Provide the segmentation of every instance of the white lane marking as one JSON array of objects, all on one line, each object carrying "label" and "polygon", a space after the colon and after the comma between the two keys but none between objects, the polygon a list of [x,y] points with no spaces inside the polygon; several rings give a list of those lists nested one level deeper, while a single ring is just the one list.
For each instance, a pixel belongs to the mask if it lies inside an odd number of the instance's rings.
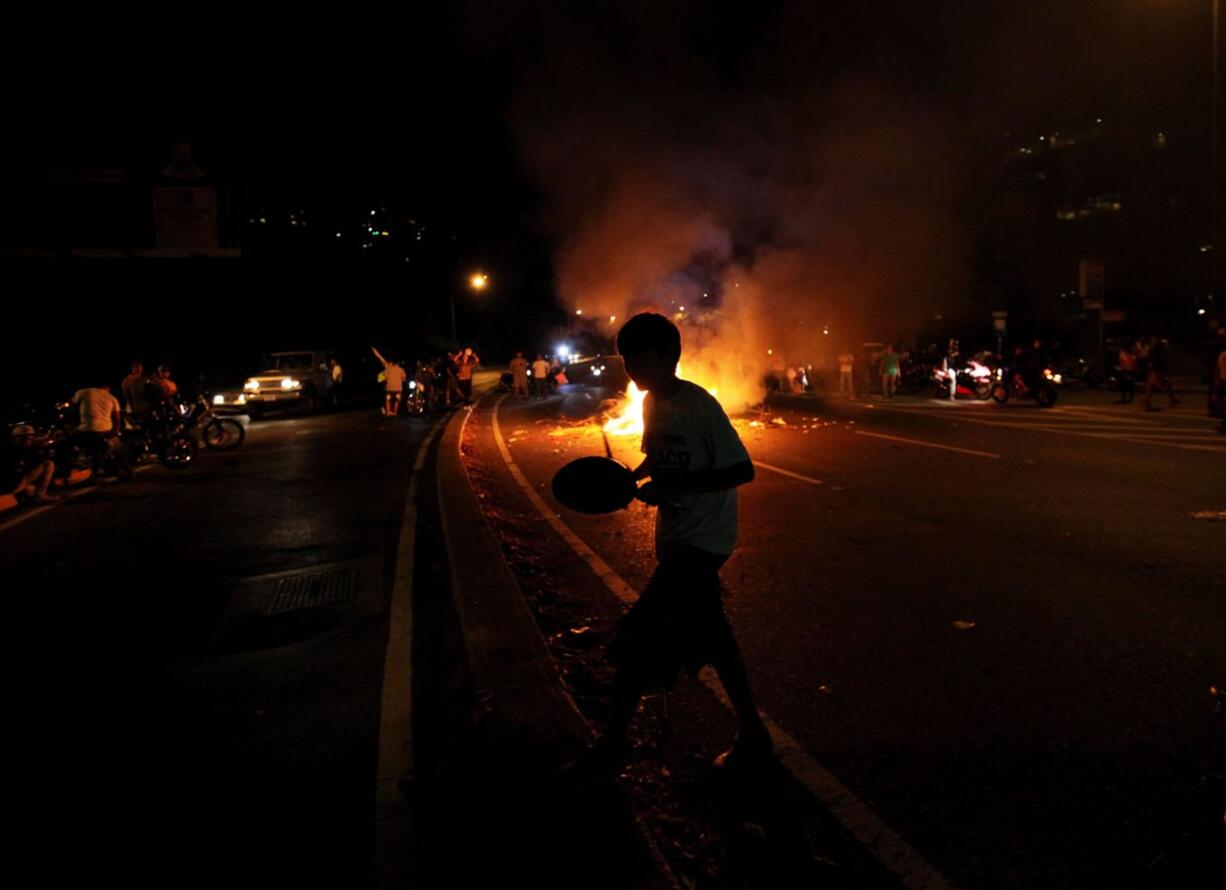
[{"label": "white lane marking", "polygon": [[574,533],[546,503],[532,487],[511,456],[501,432],[498,415],[501,403],[507,397],[503,395],[496,400],[491,416],[493,432],[498,450],[514,479],[533,505],[549,523],[621,601],[632,604],[637,598],[637,593],[617,575],[611,567],[606,563]]},{"label": "white lane marking", "polygon": [[[765,714],[761,714],[773,738],[779,763],[827,808],[853,836],[865,846],[885,869],[897,877],[905,887],[932,890],[952,887],[948,880],[826,769],[794,738]],[[636,592],[565,524],[537,493],[512,458],[501,433],[498,414],[504,395],[495,402],[491,426],[499,452],[519,487],[538,511],[600,578],[619,600],[628,604],[638,598]],[[714,672],[709,667],[699,674],[704,683],[727,708],[732,708]],[[801,477],[810,482],[818,481]]]},{"label": "white lane marking", "polygon": [[919,440],[857,430],[855,434],[918,446],[944,450],[999,460],[1001,455],[997,454],[935,443]]},{"label": "white lane marking", "polygon": [[[60,494],[60,500],[40,507],[35,508],[0,525],[0,532],[7,530],[59,506],[66,500],[78,497],[102,490],[102,486],[95,482],[88,482],[81,488]],[[134,474],[154,468],[152,464],[147,464],[134,469]]]},{"label": "white lane marking", "polygon": [[755,468],[761,468],[792,478],[814,485],[823,485],[823,481],[756,460],[752,460]]},{"label": "white lane marking", "polygon": [[376,873],[382,881],[393,881],[407,877],[411,863],[407,862],[405,844],[410,826],[408,805],[400,783],[411,775],[413,763],[412,714],[412,677],[413,585],[418,481],[431,444],[448,417],[444,416],[436,422],[418,448],[409,483],[399,536],[389,617],[388,637],[383,674],[375,797]]},{"label": "white lane marking", "polygon": [[1075,430],[1046,426],[1029,426],[1021,427],[1021,425],[977,420],[972,420],[968,422],[998,427],[1019,428],[1041,432],[1095,439],[1104,439],[1133,444],[1155,445],[1186,450],[1209,451],[1219,451],[1223,448],[1211,446],[1183,444],[1163,441],[1156,438],[1142,438],[1146,433]]},{"label": "white lane marking", "polygon": [[[994,427],[1023,430],[1089,438],[1104,438],[1126,443],[1153,445],[1185,450],[1218,452],[1224,449],[1212,446],[1183,444],[1162,441],[1156,439],[1130,438],[1126,435],[1114,435],[1110,433],[1080,429],[1066,429],[1050,425],[1050,421],[1046,420],[1042,417],[1035,417],[1036,423],[989,420],[961,415],[958,421]],[[935,416],[930,412],[920,410],[887,408],[883,410],[899,413]],[[1145,422],[1134,417],[1133,421]],[[1145,429],[1156,430],[1154,426]]]}]

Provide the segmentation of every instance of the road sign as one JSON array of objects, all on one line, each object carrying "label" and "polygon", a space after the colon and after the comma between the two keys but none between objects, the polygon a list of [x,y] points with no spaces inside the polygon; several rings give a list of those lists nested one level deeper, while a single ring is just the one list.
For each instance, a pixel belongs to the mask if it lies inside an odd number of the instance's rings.
[{"label": "road sign", "polygon": [[1105,294],[1105,263],[1082,259],[1079,264],[1079,297],[1101,300]]}]

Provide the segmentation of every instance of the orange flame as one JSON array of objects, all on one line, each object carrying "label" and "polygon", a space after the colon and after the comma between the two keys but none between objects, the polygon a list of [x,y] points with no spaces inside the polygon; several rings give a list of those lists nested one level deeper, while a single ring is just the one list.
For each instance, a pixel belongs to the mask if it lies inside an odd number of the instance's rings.
[{"label": "orange flame", "polygon": [[643,414],[643,403],[646,393],[640,390],[632,381],[627,391],[627,398],[619,414],[609,419],[603,428],[607,435],[626,436],[641,435],[644,429]]},{"label": "orange flame", "polygon": [[[643,411],[643,404],[646,394],[631,381],[627,391],[626,400],[618,414],[607,421],[603,428],[606,435],[623,436],[642,435],[644,430]],[[718,388],[707,388],[710,395],[718,397]],[[679,377],[682,373],[682,368],[679,364],[676,371]]]}]

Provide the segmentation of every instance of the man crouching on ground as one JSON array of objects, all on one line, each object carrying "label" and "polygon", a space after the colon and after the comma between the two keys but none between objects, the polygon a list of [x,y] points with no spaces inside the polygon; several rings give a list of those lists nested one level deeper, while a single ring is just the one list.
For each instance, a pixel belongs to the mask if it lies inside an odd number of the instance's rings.
[{"label": "man crouching on ground", "polygon": [[582,781],[616,773],[632,753],[627,733],[643,692],[652,684],[671,686],[682,667],[695,676],[704,665],[713,664],[740,722],[736,743],[716,759],[716,767],[733,767],[770,758],[772,740],[756,708],[743,659],[723,607],[719,571],[734,550],[738,523],[737,487],[754,480],[754,468],[746,450],[719,403],[703,388],[675,376],[681,350],[679,329],[663,315],[643,312],[628,320],[617,336],[617,347],[630,378],[647,393],[643,408],[645,427],[641,451],[647,456],[634,472],[636,480],[649,479],[638,491],[638,498],[658,509],[655,531],[657,567],[642,594],[623,619],[608,655],[617,669],[610,724],[592,749],[563,772],[572,780]]}]

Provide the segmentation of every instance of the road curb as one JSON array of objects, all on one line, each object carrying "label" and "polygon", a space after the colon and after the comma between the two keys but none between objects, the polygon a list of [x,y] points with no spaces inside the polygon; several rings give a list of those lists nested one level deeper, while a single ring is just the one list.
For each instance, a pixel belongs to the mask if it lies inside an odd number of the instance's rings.
[{"label": "road curb", "polygon": [[[505,810],[507,820],[536,820],[530,833],[531,849],[515,848],[514,853],[536,886],[573,886],[577,882],[602,887],[676,888],[677,883],[637,822],[629,797],[618,783],[609,781],[580,795],[550,797],[550,792],[529,778],[537,770],[542,777],[580,752],[593,734],[571,698],[528,605],[488,523],[464,467],[461,445],[468,412],[457,412],[442,435],[437,461],[439,505],[451,576],[451,587],[475,688],[486,755],[495,762],[482,762],[482,771],[520,772],[498,800],[481,804],[488,814]],[[509,861],[499,875],[509,881],[517,868]],[[524,777],[534,800],[522,800]],[[574,876],[578,868],[587,874],[582,878]],[[525,811],[525,807],[538,809],[534,816]]]},{"label": "road curb", "polygon": [[591,737],[588,727],[564,691],[560,677],[535,620],[484,516],[463,466],[460,444],[468,413],[459,411],[446,426],[438,454],[438,494],[451,574],[451,584],[476,689],[488,707],[487,717],[496,722],[495,732],[516,737],[528,732],[533,740],[567,748],[579,748]]}]

